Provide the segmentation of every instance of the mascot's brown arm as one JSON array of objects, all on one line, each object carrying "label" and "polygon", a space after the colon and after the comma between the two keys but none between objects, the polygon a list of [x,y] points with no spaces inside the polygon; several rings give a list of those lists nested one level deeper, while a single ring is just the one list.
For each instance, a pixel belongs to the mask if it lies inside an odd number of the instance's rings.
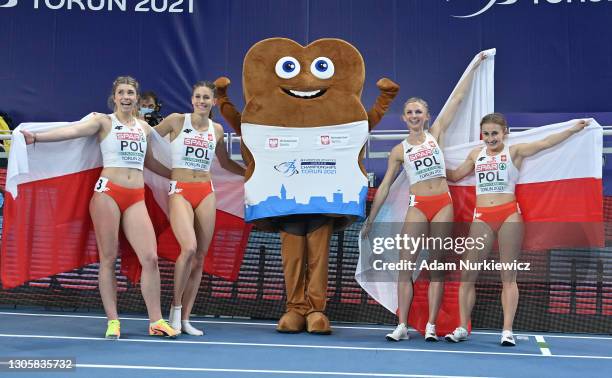
[{"label": "mascot's brown arm", "polygon": [[371,109],[368,112],[368,118],[369,130],[372,130],[381,120],[388,109],[391,103],[398,93],[399,91],[399,85],[387,78],[381,78],[376,84],[380,91],[380,93]]},{"label": "mascot's brown arm", "polygon": [[[215,81],[217,105],[223,117],[237,134],[241,136],[241,114],[230,100],[227,94],[227,89],[230,83],[229,79],[225,77],[220,77]],[[241,153],[246,166],[245,179],[247,180],[251,177],[255,167],[252,155],[243,143],[241,143]]]},{"label": "mascot's brown arm", "polygon": [[223,117],[237,134],[241,136],[241,114],[237,110],[233,103],[230,100],[227,94],[227,89],[231,81],[226,77],[221,77],[214,81],[216,89],[216,93],[217,105]]}]

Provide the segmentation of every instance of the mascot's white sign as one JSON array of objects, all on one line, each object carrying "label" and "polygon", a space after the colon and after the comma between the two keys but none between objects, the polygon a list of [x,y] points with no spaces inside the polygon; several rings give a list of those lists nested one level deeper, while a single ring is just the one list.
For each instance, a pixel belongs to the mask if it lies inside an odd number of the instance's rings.
[{"label": "mascot's white sign", "polygon": [[264,218],[295,214],[315,214],[320,213],[364,216],[367,191],[367,181],[358,164],[358,156],[366,141],[368,133],[368,124],[366,120],[340,125],[306,128],[275,127],[242,123],[242,139],[257,162],[253,174],[245,184],[245,220],[249,221]]},{"label": "mascot's white sign", "polygon": [[93,0],[0,0],[0,8],[10,8],[25,4],[31,4],[35,10],[47,9],[56,10],[107,11],[126,12],[130,11],[137,12],[176,13],[194,13],[194,0]]}]

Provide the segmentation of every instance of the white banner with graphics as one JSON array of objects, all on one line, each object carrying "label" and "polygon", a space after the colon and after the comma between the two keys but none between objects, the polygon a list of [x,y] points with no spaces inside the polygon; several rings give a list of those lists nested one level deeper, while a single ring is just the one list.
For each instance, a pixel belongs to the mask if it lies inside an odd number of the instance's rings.
[{"label": "white banner with graphics", "polygon": [[263,218],[299,214],[314,214],[319,213],[364,216],[367,191],[367,180],[358,165],[359,154],[367,139],[368,133],[368,125],[366,120],[339,125],[307,128],[294,128],[270,126],[242,123],[242,140],[255,158],[255,169],[253,174],[245,184],[245,220],[250,221]]}]

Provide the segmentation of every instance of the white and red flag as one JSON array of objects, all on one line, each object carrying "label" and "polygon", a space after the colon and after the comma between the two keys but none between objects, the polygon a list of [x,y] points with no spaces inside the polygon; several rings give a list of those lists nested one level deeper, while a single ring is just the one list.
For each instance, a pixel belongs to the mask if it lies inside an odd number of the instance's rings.
[{"label": "white and red flag", "polygon": [[[102,160],[97,136],[77,138],[73,140],[49,143],[38,143],[26,146],[24,138],[20,130],[43,131],[65,126],[70,123],[23,123],[14,130],[7,171],[0,269],[3,288],[12,288],[29,281],[68,271],[99,261],[93,228],[88,209],[94,185],[101,172]],[[225,171],[214,161],[212,171],[217,199],[217,209],[215,235],[205,262],[204,271],[231,280],[237,278],[251,227],[243,222],[243,178]],[[174,261],[180,251],[170,227],[167,215],[169,181],[145,169],[146,203],[158,237],[158,255]],[[138,281],[140,274],[140,264],[126,241],[121,240],[121,271],[133,282]],[[153,131],[151,141],[155,157],[162,162],[169,162],[169,143]]]},{"label": "white and red flag", "polygon": [[[536,251],[557,248],[584,247],[604,247],[603,216],[602,156],[603,150],[603,128],[592,118],[588,127],[555,147],[543,151],[523,161],[515,193],[526,226],[522,250]],[[472,222],[475,200],[475,176],[471,175],[450,186],[454,202],[455,222]],[[542,139],[551,134],[560,132],[569,128],[579,120],[573,120],[565,122],[543,126],[520,132],[511,133],[504,142],[510,145],[534,142]],[[473,148],[485,145],[479,141],[466,144],[449,147],[444,150],[447,167],[452,169],[462,163]]]},{"label": "white and red flag", "polygon": [[[602,128],[592,119],[591,124],[583,131],[573,136],[562,144],[524,160],[516,190],[516,196],[526,223],[523,250],[544,250],[552,248],[585,246],[600,247],[604,245],[602,174]],[[402,171],[391,187],[386,202],[381,208],[368,238],[360,239],[360,255],[355,277],[364,290],[376,301],[393,313],[398,311],[397,286],[398,272],[393,270],[376,270],[373,265],[376,260],[393,263],[398,261],[397,251],[379,254],[373,252],[373,238],[378,237],[391,237],[401,232],[409,202],[409,183],[406,173]],[[494,111],[494,61],[495,49],[484,52],[489,56],[477,69],[469,91],[459,108],[445,136],[444,151],[446,168],[455,168],[464,161],[472,149],[483,144],[479,139],[480,132],[479,123],[483,116]],[[459,272],[447,274],[443,300],[436,324],[438,334],[450,333],[459,323],[458,300]],[[471,224],[475,202],[474,176],[469,176],[457,183],[449,183],[453,201],[455,221],[457,225]],[[423,333],[428,319],[427,282],[425,273],[416,270],[413,275],[415,283],[414,297],[408,321],[414,328]],[[518,133],[511,133],[507,141],[509,145],[534,141],[571,126],[573,121],[545,126]],[[417,268],[423,259],[427,259],[427,251],[423,251],[417,263]],[[467,74],[478,58],[478,53],[463,74]],[[456,262],[458,256],[452,256]]]}]

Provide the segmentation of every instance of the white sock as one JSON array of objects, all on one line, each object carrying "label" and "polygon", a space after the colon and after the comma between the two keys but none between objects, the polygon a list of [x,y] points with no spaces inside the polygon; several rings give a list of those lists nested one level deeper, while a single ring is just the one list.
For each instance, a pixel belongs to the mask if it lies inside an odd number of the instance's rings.
[{"label": "white sock", "polygon": [[182,331],[190,335],[197,336],[201,336],[205,333],[201,330],[197,329],[190,324],[189,320],[183,320],[181,321],[182,327]]},{"label": "white sock", "polygon": [[181,312],[182,306],[180,305],[178,306],[171,306],[169,317],[169,321],[170,325],[175,331],[180,332],[181,332]]}]

